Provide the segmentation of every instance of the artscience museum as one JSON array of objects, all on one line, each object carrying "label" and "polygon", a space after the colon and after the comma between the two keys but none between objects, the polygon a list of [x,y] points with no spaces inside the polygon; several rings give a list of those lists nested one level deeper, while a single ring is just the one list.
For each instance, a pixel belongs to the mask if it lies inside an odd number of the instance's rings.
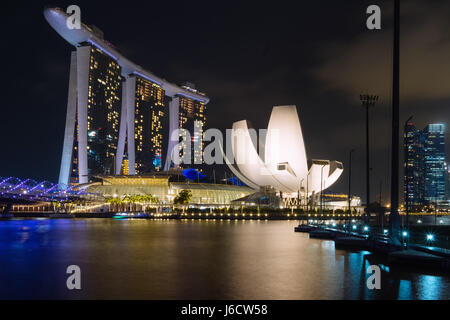
[{"label": "artscience museum", "polygon": [[337,181],[343,172],[343,164],[337,161],[312,159],[308,160],[300,122],[296,106],[277,106],[273,108],[266,133],[263,137],[255,138],[255,130],[251,128],[247,120],[235,122],[232,128],[233,132],[231,142],[233,154],[233,159],[225,158],[229,167],[237,177],[250,187],[256,190],[269,187],[274,189],[283,197],[298,197],[314,199],[316,195],[327,189]]}]

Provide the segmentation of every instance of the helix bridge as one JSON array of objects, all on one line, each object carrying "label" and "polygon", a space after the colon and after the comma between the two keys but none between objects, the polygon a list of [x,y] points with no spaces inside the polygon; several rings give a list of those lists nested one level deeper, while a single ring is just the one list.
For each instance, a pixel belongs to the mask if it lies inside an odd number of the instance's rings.
[{"label": "helix bridge", "polygon": [[14,177],[0,177],[0,203],[25,203],[48,202],[62,202],[72,200],[90,199],[96,196],[85,191],[78,185],[74,185],[67,187],[47,181],[38,181],[31,179],[22,179]]}]

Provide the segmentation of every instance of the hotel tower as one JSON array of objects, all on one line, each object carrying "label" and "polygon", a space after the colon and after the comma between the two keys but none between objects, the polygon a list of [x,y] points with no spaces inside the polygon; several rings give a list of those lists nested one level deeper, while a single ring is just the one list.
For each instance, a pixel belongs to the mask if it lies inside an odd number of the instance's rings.
[{"label": "hotel tower", "polygon": [[[141,174],[169,169],[174,166],[174,154],[181,153],[183,137],[181,133],[176,140],[171,140],[172,133],[178,129],[186,129],[191,134],[192,144],[191,163],[202,163],[203,145],[200,151],[192,147],[200,139],[206,125],[206,108],[209,98],[197,90],[193,84],[178,86],[158,77],[122,56],[115,47],[105,40],[101,31],[97,28],[82,23],[79,29],[70,29],[67,25],[68,15],[60,8],[46,8],[44,15],[49,24],[67,41],[75,47],[71,57],[66,122],[59,182],[63,187],[75,182],[82,184],[89,182],[90,177],[98,175]],[[180,150],[174,150],[178,144]]]}]

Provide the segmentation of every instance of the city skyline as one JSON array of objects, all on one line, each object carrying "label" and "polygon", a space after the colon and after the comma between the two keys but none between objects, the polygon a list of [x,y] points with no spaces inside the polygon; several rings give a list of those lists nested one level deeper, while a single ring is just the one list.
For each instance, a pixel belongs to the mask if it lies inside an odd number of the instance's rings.
[{"label": "city skyline", "polygon": [[[383,184],[383,198],[387,198],[388,190],[390,97],[379,87],[390,75],[378,72],[376,77],[368,77],[361,72],[361,63],[369,64],[373,56],[367,54],[367,43],[380,44],[375,52],[389,52],[391,29],[389,23],[390,3],[381,1],[380,5],[386,17],[382,30],[373,36],[367,36],[364,23],[365,15],[361,14],[366,4],[329,4],[337,15],[330,21],[343,28],[314,28],[313,34],[307,35],[308,26],[317,26],[321,23],[307,17],[319,14],[320,8],[313,4],[305,4],[296,22],[287,22],[290,13],[274,14],[274,23],[267,27],[257,16],[248,14],[252,8],[242,5],[233,13],[227,8],[220,14],[207,7],[186,7],[187,13],[205,17],[191,25],[199,42],[181,36],[178,44],[171,46],[171,41],[164,39],[179,32],[181,24],[174,18],[174,24],[161,31],[164,35],[161,46],[131,41],[126,34],[145,34],[147,30],[153,30],[157,22],[143,22],[137,9],[115,8],[100,16],[104,7],[80,3],[83,21],[94,22],[105,32],[105,38],[119,45],[125,56],[140,63],[149,63],[145,67],[177,83],[191,81],[212,97],[208,126],[224,129],[240,118],[250,118],[255,112],[261,116],[253,120],[256,127],[266,127],[271,107],[278,104],[297,104],[303,115],[308,156],[338,159],[347,165],[349,148],[354,148],[354,177],[363,176],[363,137],[355,136],[353,132],[363,132],[363,112],[359,106],[358,96],[364,89],[357,85],[350,91],[346,81],[340,86],[336,86],[331,74],[342,75],[341,69],[337,69],[336,63],[349,61],[349,57],[358,62],[357,66],[351,69],[354,79],[371,78],[372,84],[360,81],[368,89],[378,89],[382,100],[372,112],[371,122],[373,177],[382,177],[373,179],[372,196],[378,198],[378,184]],[[56,181],[61,142],[65,112],[64,107],[67,101],[68,65],[68,45],[42,21],[42,4],[32,4],[30,22],[40,28],[22,30],[37,36],[29,42],[39,41],[41,51],[30,59],[21,58],[22,52],[26,52],[24,45],[11,37],[9,42],[18,48],[17,57],[9,56],[12,61],[19,59],[23,65],[15,63],[5,67],[15,73],[32,72],[39,76],[40,84],[23,85],[20,91],[25,98],[39,97],[36,108],[48,110],[55,122],[42,126],[43,119],[33,108],[29,111],[33,120],[23,119],[24,125],[19,132],[4,121],[1,128],[4,137],[7,131],[16,137],[17,145],[24,145],[32,136],[31,132],[39,131],[42,138],[35,141],[26,154],[27,160],[21,160],[16,143],[5,140],[4,145],[13,153],[13,161],[0,160],[5,173],[17,176],[38,176]],[[432,56],[422,60],[412,59],[404,49],[402,69],[418,83],[424,73],[429,76],[429,81],[422,80],[423,90],[414,90],[412,84],[402,89],[401,120],[413,114],[419,127],[436,122],[449,122],[445,117],[445,108],[450,100],[439,84],[430,89],[430,83],[446,83],[447,69],[445,62],[438,70],[433,64]],[[441,18],[448,4],[440,1],[424,9],[419,1],[403,8],[402,30],[406,30],[404,43],[413,43],[418,48],[437,44],[428,42],[419,32],[429,29],[430,16],[443,23],[429,32],[433,39],[439,39],[448,22]],[[7,93],[6,101],[10,105],[19,104],[18,108],[7,111],[7,118],[21,119],[19,111],[28,104],[13,98],[19,92],[12,87]],[[128,10],[135,10],[131,13],[140,23],[122,23],[119,15]],[[11,13],[2,21],[11,25],[15,15],[23,13],[13,7]],[[353,189],[362,195],[364,180],[355,178]],[[346,179],[341,179],[333,189],[340,192],[347,191]],[[434,51],[443,54],[447,48],[444,39]],[[318,54],[318,48],[327,48],[332,56]],[[220,51],[228,57],[222,61],[214,58]],[[40,60],[39,66],[31,66],[26,60]],[[258,9],[261,16],[269,9],[263,5]],[[160,21],[168,16],[163,11],[155,20]],[[234,17],[235,25],[230,25],[230,15]],[[346,39],[354,40],[351,46],[347,46]],[[330,144],[330,148],[323,150],[323,143]],[[295,34],[293,43],[286,40]],[[411,92],[422,94],[411,97]],[[423,15],[417,20],[419,10]],[[244,23],[244,16],[251,19]],[[26,166],[31,161],[32,168]]]}]

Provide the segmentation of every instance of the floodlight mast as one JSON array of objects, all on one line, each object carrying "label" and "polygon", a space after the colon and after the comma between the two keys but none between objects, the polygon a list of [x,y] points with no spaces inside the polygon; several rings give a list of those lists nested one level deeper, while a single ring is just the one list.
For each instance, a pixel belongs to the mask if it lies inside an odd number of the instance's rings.
[{"label": "floodlight mast", "polygon": [[400,0],[394,0],[394,23],[393,46],[393,77],[392,100],[392,140],[391,147],[392,145],[391,172],[391,203],[390,205],[391,209],[389,221],[390,234],[395,244],[400,244],[400,218],[398,210],[399,200],[399,70],[399,58],[400,54],[399,50],[400,34]]}]

